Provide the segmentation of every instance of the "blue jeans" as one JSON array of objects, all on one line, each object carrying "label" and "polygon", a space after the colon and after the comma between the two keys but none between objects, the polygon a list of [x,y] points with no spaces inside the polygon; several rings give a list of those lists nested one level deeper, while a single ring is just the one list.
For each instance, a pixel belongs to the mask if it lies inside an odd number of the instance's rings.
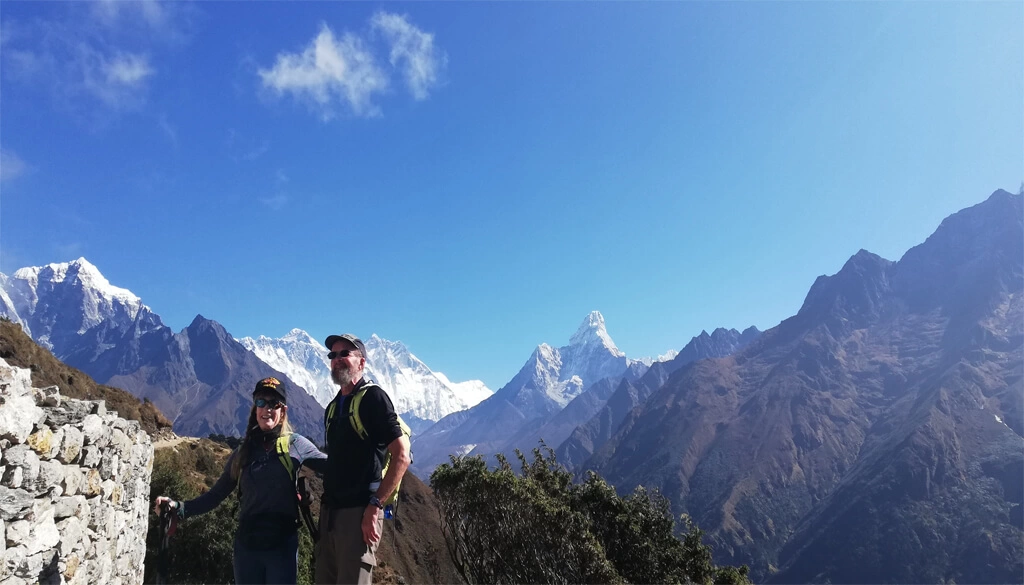
[{"label": "blue jeans", "polygon": [[298,536],[297,531],[283,541],[279,547],[263,550],[248,549],[237,537],[234,542],[234,557],[233,562],[235,583],[239,585],[266,584],[295,584],[297,580],[297,570]]}]

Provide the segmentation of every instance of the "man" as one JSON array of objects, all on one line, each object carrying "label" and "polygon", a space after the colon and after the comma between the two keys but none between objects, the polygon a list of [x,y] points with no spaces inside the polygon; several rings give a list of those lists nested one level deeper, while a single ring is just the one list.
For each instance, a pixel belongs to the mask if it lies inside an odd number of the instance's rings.
[{"label": "man", "polygon": [[[320,535],[316,569],[316,582],[323,584],[371,584],[372,568],[376,565],[375,553],[382,535],[383,521],[382,502],[386,501],[398,485],[410,463],[410,441],[403,433],[390,398],[382,389],[362,378],[367,356],[363,342],[352,334],[330,335],[324,342],[330,353],[332,379],[339,387],[339,391],[325,413],[325,432],[328,456],[324,481],[324,489],[319,524]],[[364,393],[358,404],[358,412],[368,438],[362,439],[349,420],[349,400],[360,392]],[[381,474],[386,452],[390,452],[391,460],[385,475]]]}]

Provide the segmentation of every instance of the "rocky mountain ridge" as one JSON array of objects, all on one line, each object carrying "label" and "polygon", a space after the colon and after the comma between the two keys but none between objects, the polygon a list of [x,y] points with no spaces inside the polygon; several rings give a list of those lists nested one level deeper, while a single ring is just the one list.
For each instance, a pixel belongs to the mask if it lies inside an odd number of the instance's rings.
[{"label": "rocky mountain ridge", "polygon": [[585,463],[624,491],[639,483],[667,494],[676,513],[688,512],[707,533],[720,563],[749,563],[755,582],[1014,582],[1024,573],[1024,531],[1021,523],[1024,413],[1024,213],[1021,196],[998,191],[986,201],[946,218],[932,236],[894,263],[860,250],[835,275],[818,278],[798,313],[731,357],[697,361],[674,372],[643,404],[631,411],[609,440]]}]

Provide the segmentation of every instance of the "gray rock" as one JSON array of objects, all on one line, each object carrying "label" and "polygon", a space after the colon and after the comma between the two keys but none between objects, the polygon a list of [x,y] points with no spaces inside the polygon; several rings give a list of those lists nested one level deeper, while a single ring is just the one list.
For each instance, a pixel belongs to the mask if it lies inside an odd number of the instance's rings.
[{"label": "gray rock", "polygon": [[84,438],[82,431],[72,426],[62,427],[64,433],[63,438],[58,452],[55,458],[64,463],[73,463],[77,461],[82,451]]},{"label": "gray rock", "polygon": [[46,424],[54,428],[69,425],[76,425],[81,423],[87,415],[91,413],[93,406],[91,402],[74,399],[65,399],[60,408],[44,408],[46,415]]},{"label": "gray rock", "polygon": [[14,489],[22,488],[24,473],[22,467],[13,467],[9,468],[5,468],[3,473],[0,477],[0,485],[2,485]]},{"label": "gray rock", "polygon": [[27,556],[25,547],[21,546],[15,547],[8,547],[0,557],[1,564],[0,565],[0,580],[5,579],[9,579],[13,577],[17,568]]},{"label": "gray rock", "polygon": [[61,398],[58,386],[54,385],[39,389],[34,389],[37,405],[47,407],[59,407],[61,403]]},{"label": "gray rock", "polygon": [[21,577],[31,580],[39,580],[40,583],[47,582],[43,579],[56,571],[57,563],[57,550],[46,550],[23,558],[14,571],[15,575]]},{"label": "gray rock", "polygon": [[41,459],[52,459],[56,458],[60,451],[60,448],[63,442],[65,431],[66,430],[62,426],[54,430],[50,449],[44,458],[41,454]]},{"label": "gray rock", "polygon": [[[114,428],[111,432],[111,443],[114,448],[116,448],[118,455],[122,458],[126,458],[130,456],[133,445],[133,441],[121,430]],[[115,419],[119,421],[124,419]]]},{"label": "gray rock", "polygon": [[60,550],[68,556],[72,551],[79,548],[85,537],[85,527],[82,521],[76,517],[72,516],[62,520],[55,525],[61,536],[60,545]]},{"label": "gray rock", "polygon": [[84,445],[93,445],[101,448],[106,446],[109,442],[110,434],[110,430],[104,423],[103,419],[98,414],[90,414],[85,417],[82,422],[82,431],[84,435]]},{"label": "gray rock", "polygon": [[118,454],[111,448],[109,448],[103,452],[99,468],[100,473],[104,480],[109,480],[117,475],[119,467],[120,461]]},{"label": "gray rock", "polygon": [[34,400],[29,396],[2,396],[0,400],[0,437],[10,440],[16,444],[23,443],[31,432],[37,419],[44,415],[36,405]]},{"label": "gray rock", "polygon": [[24,518],[33,508],[34,500],[29,494],[21,490],[12,490],[0,485],[0,519],[7,521],[11,521]]},{"label": "gray rock", "polygon": [[40,462],[39,472],[36,483],[37,489],[43,491],[53,487],[58,487],[64,482],[64,467],[59,461],[53,460],[49,460]]},{"label": "gray rock", "polygon": [[98,446],[90,445],[83,448],[82,452],[81,463],[83,467],[95,468],[100,464],[102,457],[102,451]]},{"label": "gray rock", "polygon": [[82,519],[88,515],[88,507],[85,496],[80,495],[75,495],[71,496],[65,496],[58,499],[54,505],[54,517],[59,520],[72,517]]},{"label": "gray rock", "polygon": [[13,467],[20,467],[23,471],[23,476],[22,483],[30,485],[34,483],[38,475],[40,461],[38,455],[26,445],[16,445],[4,451],[4,460],[8,468]]},{"label": "gray rock", "polygon": [[73,496],[80,493],[84,484],[84,476],[81,470],[78,466],[70,465],[64,465],[64,481],[63,486],[65,495],[69,496]]}]

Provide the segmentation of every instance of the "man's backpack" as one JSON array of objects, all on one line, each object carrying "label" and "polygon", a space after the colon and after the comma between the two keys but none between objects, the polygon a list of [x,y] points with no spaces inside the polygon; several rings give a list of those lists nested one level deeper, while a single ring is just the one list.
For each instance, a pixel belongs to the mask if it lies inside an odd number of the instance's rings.
[{"label": "man's backpack", "polygon": [[[353,394],[348,397],[347,404],[347,417],[353,429],[360,438],[365,441],[369,439],[368,434],[359,414],[359,407],[367,389],[374,387],[381,389],[377,384],[367,383],[355,390]],[[385,518],[394,518],[397,513],[401,480],[391,495],[383,502]],[[337,401],[332,401],[325,414],[325,441],[328,434],[330,425],[336,411]],[[386,475],[391,459],[391,453],[386,448],[381,473],[382,478]],[[410,428],[400,416],[396,414],[402,432],[406,437],[411,438],[412,433]],[[369,487],[376,490],[376,484]]]}]

